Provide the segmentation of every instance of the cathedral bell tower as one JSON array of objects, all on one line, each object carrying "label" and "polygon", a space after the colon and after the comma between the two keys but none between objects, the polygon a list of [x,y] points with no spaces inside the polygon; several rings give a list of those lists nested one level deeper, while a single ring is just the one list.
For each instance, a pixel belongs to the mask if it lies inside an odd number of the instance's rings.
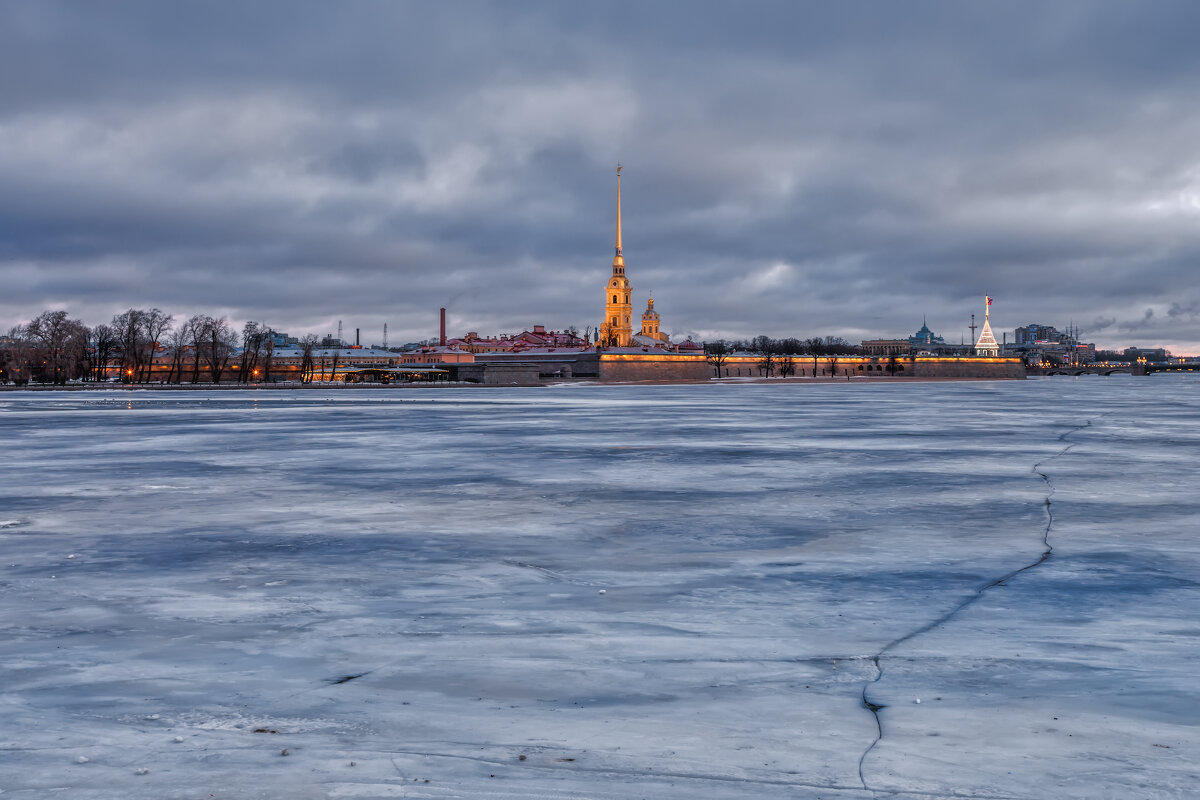
[{"label": "cathedral bell tower", "polygon": [[667,338],[660,333],[660,320],[659,315],[654,308],[654,301],[651,296],[648,300],[648,305],[642,316],[641,336],[651,338],[659,341],[663,341]]},{"label": "cathedral bell tower", "polygon": [[598,344],[604,346],[627,347],[632,345],[632,319],[631,287],[625,275],[625,266],[622,253],[620,180],[621,165],[617,165],[617,205],[615,255],[612,266],[612,275],[606,287],[605,317],[599,331]]}]

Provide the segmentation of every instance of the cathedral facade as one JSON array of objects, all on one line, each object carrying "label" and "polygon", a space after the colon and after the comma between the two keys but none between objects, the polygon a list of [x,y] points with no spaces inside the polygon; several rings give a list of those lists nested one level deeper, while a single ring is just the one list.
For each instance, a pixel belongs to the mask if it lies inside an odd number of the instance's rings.
[{"label": "cathedral facade", "polygon": [[654,302],[651,297],[642,316],[640,333],[634,334],[632,319],[632,288],[626,275],[622,249],[622,228],[620,176],[621,166],[617,166],[617,204],[615,254],[612,265],[612,274],[606,287],[604,322],[600,325],[596,344],[601,347],[617,348],[636,347],[669,347],[669,338],[660,331],[659,315],[654,309]]}]

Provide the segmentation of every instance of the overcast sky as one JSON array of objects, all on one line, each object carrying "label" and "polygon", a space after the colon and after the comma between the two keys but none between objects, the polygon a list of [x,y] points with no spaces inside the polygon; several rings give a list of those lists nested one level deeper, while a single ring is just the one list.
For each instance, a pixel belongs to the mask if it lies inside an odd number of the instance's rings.
[{"label": "overcast sky", "polygon": [[615,162],[623,162],[624,250],[637,312],[652,293],[667,333],[699,337],[842,335],[851,340],[911,335],[923,322],[956,343],[990,294],[996,334],[1030,322],[1078,327],[1101,346],[1164,345],[1178,352],[1200,352],[1200,45],[1200,2],[1087,2],[589,3],[22,2],[0,4],[0,329],[58,307],[94,325],[131,306],[259,320],[293,334],[362,330],[366,343],[411,341],[436,335],[438,307],[448,306],[451,333],[597,326],[614,245]]}]

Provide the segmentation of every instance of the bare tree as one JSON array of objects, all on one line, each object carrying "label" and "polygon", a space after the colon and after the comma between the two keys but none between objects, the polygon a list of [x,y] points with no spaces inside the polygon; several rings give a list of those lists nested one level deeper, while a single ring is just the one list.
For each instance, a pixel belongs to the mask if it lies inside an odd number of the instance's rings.
[{"label": "bare tree", "polygon": [[265,334],[262,349],[261,361],[262,365],[262,380],[265,382],[271,382],[271,371],[273,367],[274,348],[275,346],[274,331],[268,329]]},{"label": "bare tree", "polygon": [[240,359],[238,381],[242,383],[248,383],[256,376],[263,342],[265,338],[265,329],[254,321],[249,321],[244,324],[242,334],[242,354]]},{"label": "bare tree", "polygon": [[184,368],[184,360],[192,334],[192,320],[187,320],[172,331],[167,338],[167,345],[170,350],[171,360],[166,382],[182,383]]},{"label": "bare tree", "polygon": [[716,370],[716,377],[722,377],[722,369],[727,361],[730,351],[728,343],[723,340],[719,340],[711,342],[704,342],[703,345],[707,361]]},{"label": "bare tree", "polygon": [[42,381],[64,386],[69,379],[80,377],[83,373],[87,350],[88,329],[80,321],[69,319],[66,311],[45,311],[27,326],[26,335],[37,351],[36,359]]},{"label": "bare tree", "polygon": [[142,353],[142,334],[144,327],[143,319],[146,312],[138,309],[131,309],[113,317],[112,326],[116,333],[119,348],[121,355],[121,377],[126,382],[133,382],[136,376],[140,374],[140,365]]},{"label": "bare tree", "polygon": [[191,384],[199,383],[203,348],[207,326],[212,323],[212,318],[205,315],[195,315],[188,320],[186,326],[190,334],[192,353],[192,371]]},{"label": "bare tree", "polygon": [[18,325],[10,329],[0,348],[0,368],[6,380],[21,386],[27,385],[31,377],[34,347],[27,330],[26,326]]},{"label": "bare tree", "polygon": [[766,336],[759,336],[754,339],[753,346],[753,350],[760,358],[757,365],[761,372],[765,373],[768,378],[772,376],[775,370],[774,341]]},{"label": "bare tree", "polygon": [[314,349],[318,342],[318,337],[312,333],[303,337],[300,341],[301,356],[300,377],[302,383],[310,383],[313,379],[315,368],[313,354]]},{"label": "bare tree", "polygon": [[244,324],[242,336],[242,353],[239,380],[244,383],[259,380],[260,376],[268,381],[274,345],[274,332],[263,323],[251,321]]},{"label": "bare tree", "polygon": [[204,317],[201,338],[202,346],[202,357],[208,368],[212,384],[219,384],[223,374],[235,354],[237,348],[236,335],[230,328],[225,318],[215,319],[211,317]]},{"label": "bare tree", "polygon": [[92,329],[92,339],[90,351],[94,381],[103,381],[107,378],[111,360],[119,344],[119,338],[115,329],[109,325],[101,324]]},{"label": "bare tree", "polygon": [[140,359],[143,365],[142,382],[149,382],[153,376],[154,362],[160,346],[160,341],[170,328],[173,318],[171,314],[166,314],[156,307],[143,313],[141,321],[142,329],[141,333],[142,345],[145,350],[144,357]]},{"label": "bare tree", "polygon": [[824,339],[824,346],[829,354],[836,355],[854,355],[859,353],[861,348],[850,343],[842,337],[826,336]]},{"label": "bare tree", "polygon": [[336,380],[337,369],[338,367],[340,355],[340,346],[333,348],[332,365],[331,374],[329,379],[331,382]]},{"label": "bare tree", "polygon": [[777,368],[781,377],[786,378],[796,373],[796,361],[790,354],[777,358]]}]

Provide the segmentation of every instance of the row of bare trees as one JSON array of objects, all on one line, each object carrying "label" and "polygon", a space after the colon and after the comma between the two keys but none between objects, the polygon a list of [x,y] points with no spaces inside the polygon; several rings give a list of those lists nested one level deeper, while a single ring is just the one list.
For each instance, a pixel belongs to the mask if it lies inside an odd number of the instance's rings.
[{"label": "row of bare trees", "polygon": [[762,375],[786,377],[795,375],[797,368],[797,356],[821,356],[835,358],[831,363],[836,364],[836,356],[859,354],[860,348],[839,337],[826,336],[807,339],[790,338],[776,339],[765,336],[758,336],[748,340],[718,340],[704,342],[704,349],[709,364],[714,367],[718,376],[722,376],[722,370],[730,355],[737,353],[751,353],[757,356],[756,367]]},{"label": "row of bare trees", "polygon": [[118,371],[120,380],[129,383],[221,382],[236,358],[240,358],[236,375],[239,382],[269,381],[273,364],[275,332],[260,322],[247,322],[239,336],[226,319],[197,314],[175,325],[173,315],[154,309],[130,309],[114,316],[110,323],[89,328],[78,320],[70,319],[65,311],[45,311],[27,325],[16,326],[0,339],[0,382],[13,382],[19,385],[35,382],[63,385],[74,380],[101,381],[115,377],[112,372]]},{"label": "row of bare trees", "polygon": [[46,311],[26,325],[19,325],[11,329],[6,337],[0,337],[0,380],[10,381],[23,385],[33,380],[61,385],[89,373],[95,365],[89,346],[89,330],[80,321],[70,319],[65,311]]},{"label": "row of bare trees", "polygon": [[861,348],[850,343],[841,337],[827,336],[804,339],[792,337],[777,339],[761,335],[748,340],[734,340],[726,343],[734,351],[750,352],[757,354],[825,356],[838,355],[855,355],[861,353]]}]

